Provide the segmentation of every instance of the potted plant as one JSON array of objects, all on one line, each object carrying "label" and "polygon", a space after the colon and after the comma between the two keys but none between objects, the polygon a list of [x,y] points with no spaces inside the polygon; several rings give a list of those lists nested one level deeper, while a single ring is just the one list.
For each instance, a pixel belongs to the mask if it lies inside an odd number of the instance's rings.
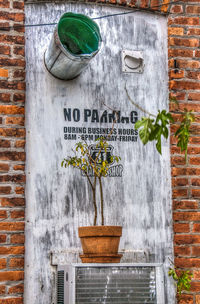
[{"label": "potted plant", "polygon": [[[62,161],[61,166],[66,168],[70,166],[81,171],[82,175],[86,176],[92,192],[94,211],[94,217],[93,226],[81,227],[78,230],[83,250],[83,254],[80,256],[83,262],[106,263],[119,262],[122,256],[121,254],[118,254],[119,241],[122,234],[122,226],[104,226],[104,200],[102,178],[107,176],[110,164],[116,161],[117,163],[120,159],[120,157],[111,155],[108,150],[109,146],[107,141],[102,136],[93,145],[89,145],[85,142],[78,142],[75,146],[74,156],[69,156]],[[96,197],[97,185],[99,186],[100,195],[101,217],[101,226],[97,226],[97,216],[98,214]]]}]

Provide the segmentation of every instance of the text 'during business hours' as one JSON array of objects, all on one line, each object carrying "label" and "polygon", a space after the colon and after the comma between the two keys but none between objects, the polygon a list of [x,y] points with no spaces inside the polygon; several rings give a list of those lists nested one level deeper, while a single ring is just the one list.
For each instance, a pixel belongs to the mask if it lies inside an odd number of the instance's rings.
[{"label": "text 'during business hours'", "polygon": [[[137,142],[138,135],[138,131],[134,129],[134,125],[138,119],[138,114],[136,111],[132,111],[126,115],[122,115],[121,111],[114,111],[110,113],[107,111],[102,111],[86,109],[81,110],[76,108],[64,108],[64,118],[66,123],[63,129],[64,133],[64,140],[85,140],[94,141],[103,136],[107,141],[114,142],[118,141],[121,142]],[[107,125],[111,124],[110,127],[89,127],[88,124],[94,124],[96,123],[107,124]],[[82,124],[78,126],[78,122]]]}]

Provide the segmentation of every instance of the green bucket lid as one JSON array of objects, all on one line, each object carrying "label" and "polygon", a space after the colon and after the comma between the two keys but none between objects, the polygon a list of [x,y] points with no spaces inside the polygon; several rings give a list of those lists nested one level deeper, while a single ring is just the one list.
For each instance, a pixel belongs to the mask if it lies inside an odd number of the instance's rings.
[{"label": "green bucket lid", "polygon": [[85,15],[73,13],[65,13],[60,19],[58,26],[58,34],[61,42],[66,49],[71,53],[75,55],[83,55],[90,54],[97,51],[100,47],[101,37],[98,25],[91,19]]}]

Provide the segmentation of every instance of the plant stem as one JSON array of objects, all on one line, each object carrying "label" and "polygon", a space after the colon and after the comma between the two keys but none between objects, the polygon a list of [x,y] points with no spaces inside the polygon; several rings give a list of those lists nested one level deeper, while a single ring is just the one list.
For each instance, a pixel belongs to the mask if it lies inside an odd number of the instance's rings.
[{"label": "plant stem", "polygon": [[103,196],[103,192],[102,183],[101,176],[97,179],[99,179],[100,191],[101,205],[101,215],[102,227],[104,224],[104,205]]},{"label": "plant stem", "polygon": [[86,176],[90,185],[93,191],[93,187],[94,187],[89,176],[86,171],[81,169]]},{"label": "plant stem", "polygon": [[89,176],[86,171],[82,170],[85,174],[91,187],[93,195],[93,202],[95,214],[94,219],[94,226],[96,226],[97,218],[97,211],[96,196],[96,176],[95,174],[94,180],[94,184],[92,184],[92,182]]},{"label": "plant stem", "polygon": [[97,218],[97,212],[96,197],[96,175],[94,178],[94,183],[92,188],[93,194],[93,202],[95,214],[94,217],[94,226],[96,226]]},{"label": "plant stem", "polygon": [[149,112],[143,108],[133,101],[129,94],[125,83],[125,90],[128,98],[131,103],[137,108],[143,112],[148,115],[156,118],[156,115],[153,114]]}]

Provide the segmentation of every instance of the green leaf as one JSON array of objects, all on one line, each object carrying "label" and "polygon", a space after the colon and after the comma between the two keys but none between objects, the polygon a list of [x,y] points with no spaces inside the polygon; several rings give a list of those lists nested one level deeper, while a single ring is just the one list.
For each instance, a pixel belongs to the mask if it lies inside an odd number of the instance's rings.
[{"label": "green leaf", "polygon": [[163,129],[163,135],[167,140],[168,136],[169,132],[168,133],[168,129],[169,128],[165,127]]},{"label": "green leaf", "polygon": [[181,151],[181,152],[185,151],[185,158],[187,161],[187,156],[188,144],[190,136],[190,127],[192,122],[194,122],[195,118],[191,111],[184,110],[186,111],[183,113],[181,123],[179,127],[175,133],[175,137],[179,138],[178,139],[178,141],[177,146],[180,147]]},{"label": "green leaf", "polygon": [[172,277],[175,282],[177,288],[177,292],[180,294],[185,290],[190,290],[192,277],[193,276],[191,272],[187,270],[185,272],[185,270],[181,272],[177,272],[175,268],[170,268],[167,275],[172,276]]},{"label": "green leaf", "polygon": [[175,103],[177,106],[179,104],[177,98],[174,96],[170,95],[169,97],[169,101]]},{"label": "green leaf", "polygon": [[139,135],[143,143],[144,144],[145,144],[149,141],[156,141],[156,147],[158,151],[160,154],[162,153],[161,148],[161,138],[162,136],[167,139],[169,134],[167,125],[168,126],[173,119],[170,113],[166,112],[166,110],[162,110],[161,113],[159,110],[156,119],[156,120],[144,117],[139,121],[137,121],[135,125],[135,129],[140,129],[139,131]]},{"label": "green leaf", "polygon": [[135,127],[136,130],[140,128],[139,133],[140,138],[142,141],[144,145],[149,141],[149,137],[151,133],[153,128],[153,124],[154,120],[152,119],[149,118],[151,117],[145,118],[147,117],[142,117],[142,120],[136,122]]},{"label": "green leaf", "polygon": [[136,130],[143,126],[144,122],[143,119],[144,121],[145,117],[142,117],[142,119],[137,121],[135,124],[135,128]]},{"label": "green leaf", "polygon": [[161,154],[161,137],[159,137],[156,144],[157,151]]}]

